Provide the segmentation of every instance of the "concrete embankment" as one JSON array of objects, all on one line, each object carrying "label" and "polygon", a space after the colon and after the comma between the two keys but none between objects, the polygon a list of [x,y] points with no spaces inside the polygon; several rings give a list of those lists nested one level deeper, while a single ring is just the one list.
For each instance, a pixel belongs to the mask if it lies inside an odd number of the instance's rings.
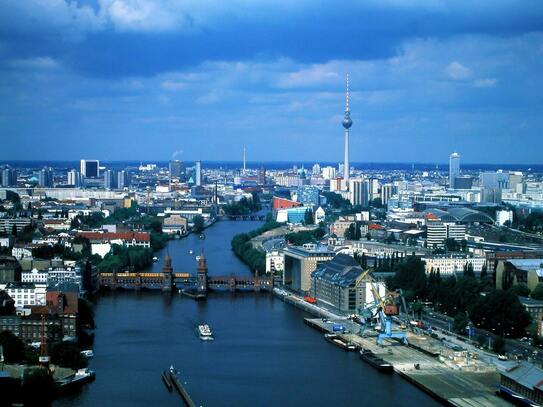
[{"label": "concrete embankment", "polygon": [[[346,340],[357,345],[361,348],[368,349],[387,362],[393,365],[394,369],[400,376],[445,405],[461,407],[503,407],[511,405],[496,394],[496,386],[499,382],[499,375],[495,368],[480,360],[471,360],[465,364],[455,364],[454,359],[439,354],[436,350],[444,347],[440,342],[430,337],[409,332],[407,337],[414,346],[404,346],[393,340],[387,340],[384,346],[377,345],[376,340],[377,332],[367,328],[363,335],[347,333],[341,335]],[[333,323],[343,324],[348,330],[353,331],[355,324],[345,318],[334,314],[315,305],[307,303],[300,298],[294,295],[275,290],[274,294],[286,302],[306,311],[320,318],[306,318],[304,322],[308,325],[322,332],[332,332]]]}]

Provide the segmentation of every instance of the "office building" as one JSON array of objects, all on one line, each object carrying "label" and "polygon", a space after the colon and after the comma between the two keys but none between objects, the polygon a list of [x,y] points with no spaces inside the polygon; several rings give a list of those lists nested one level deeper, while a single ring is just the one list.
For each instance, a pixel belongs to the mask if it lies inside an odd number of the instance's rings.
[{"label": "office building", "polygon": [[456,189],[456,185],[455,182],[457,177],[459,177],[460,173],[460,155],[455,152],[450,155],[449,160],[449,188],[454,189]]},{"label": "office building", "polygon": [[501,203],[502,197],[502,189],[509,189],[509,174],[501,171],[495,172],[487,172],[489,171],[480,173],[481,201],[482,202],[486,202]]},{"label": "office building", "polygon": [[428,219],[427,224],[427,238],[426,242],[428,247],[432,248],[437,247],[444,247],[446,239],[452,239],[459,242],[465,239],[466,231],[466,225],[453,222],[446,222],[435,219]]},{"label": "office building", "polygon": [[316,270],[319,265],[330,260],[335,256],[335,252],[326,246],[319,246],[312,244],[307,244],[302,247],[294,246],[287,246],[284,251],[284,261],[283,284],[289,288],[299,293],[308,293],[311,288],[311,273]]},{"label": "office building", "polygon": [[2,177],[2,187],[9,187],[16,186],[17,184],[17,180],[18,174],[16,170],[11,168],[4,168],[1,173]]},{"label": "office building", "polygon": [[120,189],[128,188],[130,183],[129,184],[129,179],[128,172],[124,170],[117,172],[117,188]]},{"label": "office building", "polygon": [[362,206],[366,207],[369,203],[369,193],[368,188],[371,183],[365,182],[368,180],[360,179],[350,179],[349,182],[349,200],[353,206]]},{"label": "office building", "polygon": [[197,186],[201,186],[202,184],[201,162],[201,161],[199,160],[195,162],[195,185]]},{"label": "office building", "polygon": [[38,178],[38,185],[42,187],[47,187],[45,188],[53,187],[53,168],[49,167],[45,167],[39,171]]},{"label": "office building", "polygon": [[115,189],[117,186],[117,175],[115,171],[111,170],[106,170],[104,173],[104,188],[108,190]]},{"label": "office building", "polygon": [[68,185],[71,185],[75,187],[75,188],[79,188],[81,185],[81,174],[77,171],[73,169],[69,171],[68,172],[67,177],[67,181]]},{"label": "office building", "polygon": [[510,226],[513,221],[513,211],[509,210],[500,210],[496,211],[496,222],[499,226],[503,226],[508,221]]},{"label": "office building", "polygon": [[336,168],[331,166],[327,166],[323,168],[322,169],[322,175],[324,179],[335,179],[336,177]]},{"label": "office building", "polygon": [[184,182],[185,180],[185,168],[182,162],[178,160],[173,160],[169,162],[169,177],[170,183],[175,179],[179,180],[180,182]]},{"label": "office building", "polygon": [[95,178],[99,177],[99,161],[97,160],[80,160],[80,172],[82,176],[82,177],[89,178]]},{"label": "office building", "polygon": [[311,186],[305,185],[297,187],[297,201],[305,205],[318,206],[320,202],[319,203],[320,189],[315,186]]},{"label": "office building", "polygon": [[313,165],[312,170],[312,175],[317,176],[321,174],[321,168],[319,164],[317,163]]},{"label": "office building", "polygon": [[345,254],[337,254],[333,259],[320,265],[311,275],[311,296],[315,298],[318,304],[343,314],[350,314],[361,311],[374,304],[373,288],[379,291],[381,296],[385,297],[385,286],[383,282],[376,282],[372,285],[370,277],[364,274],[364,270],[360,266],[352,257]]},{"label": "office building", "polygon": [[381,201],[383,205],[387,205],[390,199],[393,195],[397,194],[397,188],[395,185],[391,184],[386,184],[381,187]]},{"label": "office building", "polygon": [[462,190],[460,189],[468,190],[472,188],[473,180],[471,177],[467,176],[462,176],[458,177],[454,177],[454,184],[455,188],[453,189],[457,189]]}]

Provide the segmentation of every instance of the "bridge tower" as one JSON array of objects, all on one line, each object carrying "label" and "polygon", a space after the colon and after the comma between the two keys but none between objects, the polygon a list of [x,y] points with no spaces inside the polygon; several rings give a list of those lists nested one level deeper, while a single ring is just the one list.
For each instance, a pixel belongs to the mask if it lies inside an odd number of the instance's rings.
[{"label": "bridge tower", "polygon": [[198,261],[197,276],[198,290],[201,291],[206,292],[208,287],[207,273],[208,271],[207,264],[203,251],[202,252]]},{"label": "bridge tower", "polygon": [[163,282],[162,291],[167,292],[172,291],[174,281],[173,280],[173,271],[171,259],[168,253],[167,253],[164,258],[163,269],[162,268],[163,278]]}]

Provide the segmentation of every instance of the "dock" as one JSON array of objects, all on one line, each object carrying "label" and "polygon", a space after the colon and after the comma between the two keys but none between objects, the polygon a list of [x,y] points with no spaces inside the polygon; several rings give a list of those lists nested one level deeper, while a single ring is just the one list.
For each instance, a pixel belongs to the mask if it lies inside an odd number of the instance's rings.
[{"label": "dock", "polygon": [[176,374],[172,373],[172,371],[162,371],[161,377],[166,387],[170,392],[175,389],[182,399],[185,405],[189,407],[196,407],[196,405],[190,396],[183,384],[179,379]]},{"label": "dock", "polygon": [[[337,333],[347,341],[355,344],[362,348],[370,350],[376,355],[393,366],[394,372],[445,405],[459,407],[507,407],[511,404],[496,394],[499,375],[496,369],[479,360],[471,360],[464,366],[457,366],[449,359],[439,355],[434,349],[438,347],[439,341],[426,336],[408,333],[410,346],[404,346],[393,340],[386,340],[385,345],[381,346],[376,344],[375,332],[367,328],[364,336],[350,333]],[[318,318],[304,318],[305,324],[321,332],[332,332],[333,323],[345,324],[345,320],[325,320]]]}]

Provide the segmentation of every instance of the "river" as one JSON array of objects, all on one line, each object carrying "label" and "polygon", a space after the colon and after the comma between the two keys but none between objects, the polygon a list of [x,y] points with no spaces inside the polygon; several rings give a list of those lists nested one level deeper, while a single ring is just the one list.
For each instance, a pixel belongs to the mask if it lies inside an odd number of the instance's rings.
[{"label": "river", "polygon": [[[396,375],[387,376],[379,373],[359,360],[356,354],[347,353],[324,341],[322,335],[303,323],[305,313],[265,293],[211,294],[206,302],[196,302],[175,293],[171,296],[152,292],[114,292],[99,296],[96,302],[95,317],[97,326],[94,348],[95,357],[89,365],[97,374],[96,380],[76,394],[57,400],[53,406],[182,406],[179,395],[167,391],[160,378],[160,373],[172,364],[178,368],[195,403],[205,406],[326,406],[368,405],[391,406],[439,406],[437,402]],[[170,241],[167,247],[157,255],[160,259],[151,269],[160,271],[164,254],[169,251],[175,271],[196,271],[195,255],[204,250],[211,276],[228,274],[249,275],[249,270],[230,251],[230,241],[234,234],[258,228],[260,222],[237,222],[221,221],[206,230],[207,239],[201,240],[193,235],[181,240]],[[201,322],[209,323],[214,331],[215,342],[201,342],[194,329]]]}]

